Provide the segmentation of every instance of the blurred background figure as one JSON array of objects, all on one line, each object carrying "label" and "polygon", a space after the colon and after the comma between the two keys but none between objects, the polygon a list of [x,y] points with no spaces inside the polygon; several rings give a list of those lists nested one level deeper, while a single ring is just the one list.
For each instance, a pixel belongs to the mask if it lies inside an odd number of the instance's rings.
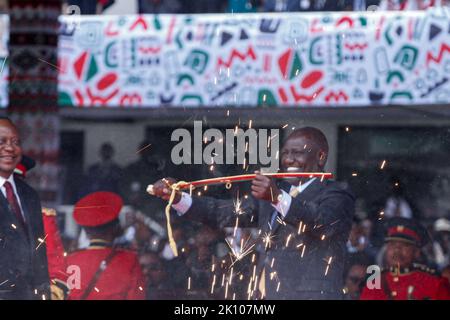
[{"label": "blurred background figure", "polygon": [[283,12],[288,11],[292,12],[305,11],[311,11],[313,6],[313,1],[284,0],[264,0],[264,4],[263,7],[265,12]]},{"label": "blurred background figure", "polygon": [[359,300],[361,292],[365,284],[365,281],[367,277],[367,269],[373,262],[368,257],[363,254],[358,254],[349,259],[347,271],[344,278],[345,288],[344,287],[345,295],[346,300]]},{"label": "blurred background figure", "polygon": [[344,10],[347,11],[365,11],[369,9],[371,10],[379,8],[380,0],[344,0]]},{"label": "blurred background figure", "polygon": [[105,143],[100,146],[99,153],[100,161],[91,166],[86,173],[85,182],[80,192],[81,196],[98,191],[108,191],[120,194],[120,185],[119,185],[123,172],[122,168],[114,161],[114,156],[115,150],[111,143]]},{"label": "blurred background figure", "polygon": [[171,285],[170,277],[173,277],[172,269],[154,252],[145,252],[140,255],[139,260],[147,285],[147,291],[146,300],[172,300],[179,299],[180,293],[180,289]]},{"label": "blurred background figure", "polygon": [[392,189],[391,194],[386,201],[384,209],[384,214],[386,218],[399,217],[408,218],[412,218],[412,210],[410,205],[406,199],[404,191],[403,186],[398,177],[392,176],[390,185]]},{"label": "blurred background figure", "polygon": [[73,5],[78,6],[80,9],[80,14],[83,15],[91,15],[100,14],[115,3],[115,0],[69,0],[65,1],[64,6],[67,7]]},{"label": "blurred background figure", "polygon": [[218,0],[197,0],[193,1],[189,0],[180,0],[181,4],[181,13],[220,13],[225,12],[225,10],[227,3],[226,1]]},{"label": "blurred background figure", "polygon": [[181,9],[181,2],[178,0],[138,0],[138,12],[141,14],[147,14],[154,13],[152,14],[164,13],[171,14],[175,13],[179,13]]},{"label": "blurred background figure", "polygon": [[154,197],[149,197],[146,191],[149,181],[153,181],[174,173],[169,167],[170,157],[167,157],[163,149],[165,147],[160,145],[156,138],[146,140],[141,143],[137,152],[140,157],[138,160],[128,165],[124,170],[120,184],[121,186],[121,193],[123,196],[126,204],[130,205],[136,210],[147,216],[151,216],[160,221],[164,221],[164,213],[165,203]]},{"label": "blurred background figure", "polygon": [[262,0],[228,0],[227,12],[234,13],[239,13],[254,12],[258,11],[258,10],[261,5]]},{"label": "blurred background figure", "polygon": [[377,252],[377,249],[371,244],[370,239],[371,221],[367,220],[360,222],[355,220],[352,225],[352,227],[347,244],[347,248],[349,259],[350,261],[353,256],[363,255],[367,257],[367,259],[374,260]]},{"label": "blurred background figure", "polygon": [[436,220],[434,224],[434,232],[433,251],[434,261],[439,269],[442,270],[450,264],[450,220],[443,218],[439,218],[441,219]]}]

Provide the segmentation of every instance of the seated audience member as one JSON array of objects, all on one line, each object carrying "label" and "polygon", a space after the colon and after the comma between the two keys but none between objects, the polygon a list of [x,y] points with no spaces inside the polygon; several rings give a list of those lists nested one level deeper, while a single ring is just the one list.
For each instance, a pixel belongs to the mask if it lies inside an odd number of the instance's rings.
[{"label": "seated audience member", "polygon": [[369,285],[369,282],[365,285],[361,295],[361,300],[450,300],[450,286],[447,280],[438,275],[435,271],[424,265],[416,263],[420,258],[421,254],[421,248],[428,242],[429,238],[426,230],[420,223],[413,219],[399,218],[393,218],[386,221],[385,241],[386,245],[384,258],[386,265],[386,269],[382,271],[379,287]]}]

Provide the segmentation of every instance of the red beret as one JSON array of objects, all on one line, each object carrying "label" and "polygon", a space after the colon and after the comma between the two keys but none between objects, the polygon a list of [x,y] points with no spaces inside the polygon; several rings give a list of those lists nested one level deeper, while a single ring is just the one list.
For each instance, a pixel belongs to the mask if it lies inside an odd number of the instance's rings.
[{"label": "red beret", "polygon": [[16,167],[14,171],[14,173],[15,173],[24,178],[26,177],[27,171],[28,171],[35,167],[36,163],[33,159],[25,155],[22,155],[22,159],[21,161]]},{"label": "red beret", "polygon": [[22,163],[19,163],[14,170],[14,174],[15,173],[22,177],[26,177],[27,169]]},{"label": "red beret", "polygon": [[429,236],[427,231],[419,222],[414,219],[410,219],[397,217],[389,219],[385,222],[386,228],[385,237],[385,241],[402,241],[410,243],[415,245],[419,247],[423,247],[429,240]]},{"label": "red beret", "polygon": [[89,194],[78,201],[75,206],[73,215],[74,219],[80,226],[93,227],[104,225],[118,218],[123,204],[122,198],[118,195],[111,192],[100,191]]}]

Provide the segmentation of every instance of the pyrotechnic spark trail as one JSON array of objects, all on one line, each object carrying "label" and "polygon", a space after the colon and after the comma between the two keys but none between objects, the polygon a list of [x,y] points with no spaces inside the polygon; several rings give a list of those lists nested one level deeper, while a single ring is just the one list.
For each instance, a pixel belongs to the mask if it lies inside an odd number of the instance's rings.
[{"label": "pyrotechnic spark trail", "polygon": [[231,256],[232,262],[229,268],[232,268],[233,266],[236,262],[241,260],[246,256],[252,252],[254,247],[255,247],[255,244],[249,244],[250,237],[249,236],[243,245],[241,243],[241,248],[240,252],[236,252],[235,248],[230,243],[226,238],[226,242],[229,247],[231,251]]},{"label": "pyrotechnic spark trail", "polygon": [[141,152],[151,146],[151,144],[149,144],[136,151],[136,155],[137,154]]},{"label": "pyrotechnic spark trail", "polygon": [[272,239],[275,237],[269,233],[271,232],[266,232],[263,237],[263,243],[265,243],[265,249],[270,248],[272,243]]},{"label": "pyrotechnic spark trail", "polygon": [[40,60],[40,61],[45,63],[55,68],[62,73],[63,71],[57,66],[51,63],[40,58],[37,59]]},{"label": "pyrotechnic spark trail", "polygon": [[37,250],[45,241],[48,235],[48,234],[43,238],[45,239],[42,239],[38,238],[39,243],[40,242],[38,246],[37,246],[35,250]]}]

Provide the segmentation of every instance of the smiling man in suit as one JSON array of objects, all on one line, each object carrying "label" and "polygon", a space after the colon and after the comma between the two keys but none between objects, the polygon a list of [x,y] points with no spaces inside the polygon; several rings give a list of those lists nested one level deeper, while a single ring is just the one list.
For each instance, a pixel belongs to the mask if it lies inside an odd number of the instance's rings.
[{"label": "smiling man in suit", "polygon": [[16,127],[9,118],[1,117],[0,122],[0,247],[0,299],[49,299],[49,281],[45,243],[43,241],[45,237],[43,226],[40,201],[36,192],[19,178],[14,178],[14,170],[21,160],[22,152],[19,134]]},{"label": "smiling man in suit", "polygon": [[[351,228],[354,211],[354,196],[347,184],[315,178],[295,179],[284,180],[277,184],[274,180],[257,172],[256,178],[252,182],[252,191],[250,197],[242,199],[241,209],[237,214],[232,200],[220,200],[209,197],[198,197],[178,192],[172,206],[179,214],[189,219],[198,220],[216,226],[234,225],[238,216],[240,226],[253,226],[260,228],[260,257],[256,264],[254,283],[248,287],[257,288],[253,293],[253,298],[280,299],[343,299],[343,275],[346,256],[346,243]],[[328,154],[328,143],[324,134],[316,128],[304,127],[294,131],[289,135],[280,152],[282,172],[324,172]],[[155,195],[167,200],[171,192],[169,187],[175,180],[167,178],[154,183],[153,190]]]}]

